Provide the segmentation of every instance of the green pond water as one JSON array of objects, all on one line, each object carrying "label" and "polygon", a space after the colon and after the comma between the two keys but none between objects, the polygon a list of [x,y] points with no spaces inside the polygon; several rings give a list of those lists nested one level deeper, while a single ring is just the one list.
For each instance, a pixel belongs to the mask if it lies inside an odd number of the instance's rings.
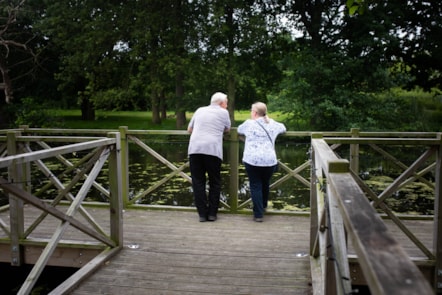
[{"label": "green pond water", "polygon": [[[173,171],[136,145],[131,143],[130,147],[129,172],[129,194],[132,199]],[[403,171],[393,162],[374,152],[367,147],[361,146],[360,151],[360,165],[359,174],[373,191],[379,194]],[[413,182],[400,190],[385,201],[396,212],[428,215],[433,214],[434,198],[434,190],[426,184],[419,182]],[[310,188],[293,177],[271,190],[270,199],[270,207],[277,210],[296,211],[308,211],[310,206]],[[141,204],[184,206],[193,206],[193,198],[191,184],[179,176],[175,176],[157,189],[136,201]],[[277,142],[277,154],[280,161],[292,169],[294,169],[309,160],[310,143],[286,140]],[[162,139],[145,143],[177,167],[187,162],[187,143],[174,140]],[[229,142],[224,143],[224,160],[222,166],[222,191],[221,198],[224,202],[229,203],[230,167]],[[406,165],[410,165],[423,151],[422,147],[396,147],[390,147],[389,152]],[[250,195],[247,176],[243,165],[239,163],[239,177],[238,200],[239,204],[249,199]],[[40,172],[34,169],[32,180],[35,187],[40,187],[49,180]],[[92,188],[87,198],[91,201],[106,201],[106,197],[97,190]],[[57,162],[44,161],[55,175],[61,173],[63,167]],[[98,182],[107,187],[108,171],[106,166],[98,177]],[[336,151],[343,158],[348,158],[349,152],[347,147],[343,146]],[[288,173],[281,168],[273,176],[272,183]],[[311,172],[309,167],[299,174],[309,182]],[[57,192],[54,187],[45,193],[47,198],[56,196]],[[6,197],[0,191],[0,206],[8,202]],[[82,155],[76,154],[69,159],[73,162],[78,161]],[[433,171],[425,175],[426,180],[433,181]],[[243,146],[241,142],[239,150],[239,158],[241,162]],[[66,175],[63,181],[67,183],[74,175]],[[73,192],[79,189],[80,184],[73,188]],[[188,167],[184,172],[190,175]],[[4,176],[7,171],[0,171]]]}]

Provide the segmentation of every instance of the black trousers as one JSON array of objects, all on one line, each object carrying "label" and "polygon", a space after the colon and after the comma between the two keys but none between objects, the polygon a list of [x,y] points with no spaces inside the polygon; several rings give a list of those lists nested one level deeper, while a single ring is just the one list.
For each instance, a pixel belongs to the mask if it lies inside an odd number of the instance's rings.
[{"label": "black trousers", "polygon": [[[220,174],[222,160],[217,157],[201,154],[191,154],[189,157],[193,191],[195,204],[200,217],[217,216],[220,199],[221,185],[221,172]],[[206,175],[207,173],[209,189],[207,196],[206,189]]]}]

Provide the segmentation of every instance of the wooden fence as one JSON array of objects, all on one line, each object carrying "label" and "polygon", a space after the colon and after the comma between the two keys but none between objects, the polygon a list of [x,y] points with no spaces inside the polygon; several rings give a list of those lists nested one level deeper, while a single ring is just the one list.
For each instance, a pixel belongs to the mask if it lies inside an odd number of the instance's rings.
[{"label": "wooden fence", "polygon": [[[330,132],[318,134],[307,132],[286,132],[285,137],[311,137],[311,156],[303,164],[293,168],[280,161],[280,167],[285,174],[271,185],[273,189],[285,181],[298,181],[310,188],[311,244],[312,274],[320,273],[319,294],[349,294],[351,290],[351,276],[349,272],[348,238],[350,238],[365,279],[374,294],[413,294],[417,291],[425,295],[442,289],[442,247],[440,231],[441,159],[441,133],[368,133],[355,129],[349,132]],[[48,214],[62,221],[50,240],[42,244],[46,245],[27,281],[20,290],[20,294],[28,294],[52,254],[60,244],[60,238],[68,223],[92,237],[103,252],[79,271],[79,277],[90,271],[110,255],[115,254],[122,246],[122,226],[121,213],[124,208],[140,207],[155,208],[161,207],[139,205],[137,201],[152,192],[174,177],[179,176],[190,184],[191,180],[188,171],[188,161],[178,167],[149,146],[149,137],[161,135],[189,137],[186,131],[161,131],[129,130],[126,126],[115,130],[38,129],[23,127],[15,130],[0,131],[0,169],[7,169],[8,179],[0,178],[0,188],[9,195],[9,204],[2,209],[11,211],[10,228],[0,219],[0,226],[6,234],[9,245],[12,264],[21,265],[24,253],[23,249],[29,241],[27,237],[35,226],[24,229],[23,203],[28,203],[45,211],[36,224]],[[401,221],[384,201],[412,181],[421,181],[433,187],[435,197],[433,249],[426,248]],[[378,195],[367,186],[359,176],[359,145],[367,145],[405,171],[385,190]],[[129,156],[131,144],[134,144],[166,166],[171,172],[134,196],[129,195]],[[394,221],[427,257],[427,264],[433,267],[433,289],[386,229],[378,211],[381,209],[386,217]],[[250,199],[240,202],[238,198],[239,184],[238,168],[240,164],[239,149],[240,142],[235,127],[225,139],[229,141],[229,202],[222,202],[223,208],[231,212],[241,212],[250,203]],[[92,186],[109,200],[105,202],[110,210],[109,234],[97,224],[85,209],[87,193]],[[409,167],[383,149],[383,145],[411,146],[416,145],[427,147],[426,151]],[[30,186],[30,165],[32,161],[50,182],[38,188]],[[43,160],[54,157],[67,168],[56,176]],[[108,165],[108,188],[96,180],[104,164]],[[88,229],[72,216],[77,210],[93,226],[94,232]],[[50,187],[56,187],[57,196],[50,200],[41,200]],[[65,153],[80,153],[84,155],[74,163],[63,157]],[[349,145],[349,154],[338,157],[337,148],[345,145]],[[80,181],[84,182],[75,197],[72,193],[73,189]],[[434,183],[428,181],[424,176],[431,171],[435,176]],[[71,183],[65,184],[60,179],[68,175],[73,175]],[[64,201],[68,203],[67,211],[63,211],[56,207]],[[311,169],[311,180],[301,175],[307,169]],[[430,164],[418,171],[430,159]],[[180,209],[195,210],[190,207]]]},{"label": "wooden fence", "polygon": [[[353,246],[357,256],[357,260],[372,294],[433,294],[435,290],[440,291],[441,284],[440,265],[441,261],[440,220],[441,173],[442,143],[440,134],[388,134],[395,137],[379,137],[386,134],[362,133],[354,129],[352,137],[324,137],[320,134],[312,134],[311,222],[311,243],[312,273],[319,274],[317,294],[350,294],[352,290],[352,274],[349,267],[349,240]],[[435,185],[428,183],[435,188],[435,199],[433,251],[429,249],[408,229],[397,215],[386,205],[385,200],[395,192],[416,180],[428,182],[423,176],[430,171],[435,171]],[[359,145],[368,145],[405,171],[378,195],[370,189],[358,175]],[[426,256],[427,266],[433,265],[434,278],[425,279],[418,267],[414,264],[387,228],[377,209],[383,211]],[[382,145],[414,146],[418,144],[427,148],[409,167],[383,149]],[[337,156],[334,149],[344,144],[350,145],[350,161]],[[434,290],[428,283],[434,279]],[[422,138],[422,136],[432,136],[432,138]],[[422,170],[417,170],[424,165]]]},{"label": "wooden fence", "polygon": [[[3,207],[2,210],[9,210],[9,227],[4,220],[0,220],[0,226],[7,238],[1,238],[0,245],[2,254],[9,254],[12,265],[19,266],[25,263],[35,265],[17,294],[30,294],[34,286],[46,265],[55,264],[66,265],[67,260],[75,268],[75,259],[70,254],[74,251],[62,251],[68,249],[81,249],[84,260],[88,261],[88,256],[95,256],[73,276],[70,282],[66,282],[66,288],[80,278],[95,270],[98,266],[120,250],[123,244],[122,225],[122,208],[120,141],[119,132],[109,133],[107,137],[58,137],[29,135],[23,136],[20,131],[8,131],[3,139],[4,144],[0,145],[0,169],[7,169],[8,180],[0,176],[0,187],[9,197],[9,204]],[[84,201],[97,176],[107,164],[108,171],[109,221],[109,233],[94,220],[93,216],[84,206]],[[40,239],[31,236],[36,227],[49,217],[55,217],[60,223],[49,239]],[[30,171],[31,162],[44,173],[49,181],[48,185],[36,189],[31,186]],[[70,226],[89,237],[93,241],[65,241],[61,238]],[[25,228],[25,206],[31,205],[41,210],[42,214]],[[44,160],[56,158],[67,166],[66,170],[59,175],[54,175]],[[88,153],[75,164],[68,161],[63,155],[88,151]],[[56,197],[50,200],[41,199],[51,186],[55,186],[58,192]],[[69,183],[65,184],[60,179],[68,174],[72,175]],[[76,195],[72,195],[72,189],[76,184],[81,186]],[[56,147],[50,147],[46,142],[58,143]],[[43,149],[33,150],[37,145]],[[61,205],[64,200],[69,206]],[[73,216],[78,212],[81,218]],[[60,257],[58,262],[56,257]]]}]

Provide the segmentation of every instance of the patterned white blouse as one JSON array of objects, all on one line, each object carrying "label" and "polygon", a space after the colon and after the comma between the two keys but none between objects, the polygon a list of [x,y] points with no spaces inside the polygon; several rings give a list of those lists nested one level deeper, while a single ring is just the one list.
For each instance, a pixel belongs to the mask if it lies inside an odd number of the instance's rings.
[{"label": "patterned white blouse", "polygon": [[265,167],[273,166],[277,164],[277,159],[274,147],[275,141],[279,134],[286,132],[286,128],[284,124],[275,121],[271,118],[267,124],[262,116],[256,120],[250,119],[247,120],[238,126],[237,133],[245,136],[245,144],[242,161],[250,165]]}]

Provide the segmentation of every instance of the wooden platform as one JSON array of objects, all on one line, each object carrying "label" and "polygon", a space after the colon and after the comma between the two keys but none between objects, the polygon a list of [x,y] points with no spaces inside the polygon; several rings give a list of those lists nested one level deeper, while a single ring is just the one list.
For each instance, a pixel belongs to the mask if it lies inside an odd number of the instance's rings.
[{"label": "wooden platform", "polygon": [[[219,214],[217,222],[199,222],[196,212],[147,210],[125,210],[124,215],[124,247],[118,254],[82,283],[72,294],[239,294],[313,294],[310,270],[310,257],[308,256],[310,220],[307,216],[266,215],[263,223],[255,223],[250,215]],[[432,238],[432,221],[405,220],[407,227],[431,250]],[[389,221],[385,222],[409,255],[419,260],[424,255]],[[36,230],[30,238],[49,238],[60,221],[49,217]],[[88,237],[74,229],[70,229],[63,237],[67,244],[71,241],[87,241]],[[79,266],[86,261],[85,252],[72,249],[73,257],[68,256],[73,266]],[[96,220],[109,220],[109,213],[106,209],[90,208],[88,210]],[[25,206],[27,224],[34,220],[41,211]],[[0,216],[4,221],[8,221],[8,212],[1,212]],[[68,261],[64,258],[54,261]],[[10,257],[7,251],[5,259]]]},{"label": "wooden platform", "polygon": [[251,216],[241,215],[220,214],[216,222],[199,223],[196,213],[192,212],[130,210],[124,213],[124,249],[113,259],[83,283],[72,294],[293,294],[311,294],[310,262],[308,254],[309,218],[288,216],[266,216],[263,223],[254,222]]}]

